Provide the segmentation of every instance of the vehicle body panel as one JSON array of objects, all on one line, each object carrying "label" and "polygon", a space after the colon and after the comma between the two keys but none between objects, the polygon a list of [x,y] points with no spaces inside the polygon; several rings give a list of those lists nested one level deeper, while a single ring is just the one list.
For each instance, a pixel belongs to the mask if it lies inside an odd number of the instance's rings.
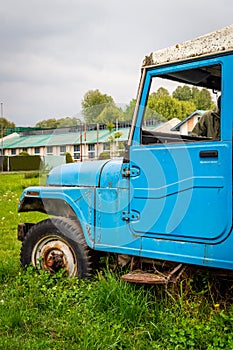
[{"label": "vehicle body panel", "polygon": [[87,162],[71,163],[56,167],[49,174],[47,178],[46,184],[50,186],[81,186],[85,187],[86,186],[91,187],[91,186],[95,187],[99,185],[100,174],[103,167],[109,160],[101,160],[99,161],[95,161],[95,165],[93,162]]},{"label": "vehicle body panel", "polygon": [[95,212],[94,208],[95,198],[95,192],[94,188],[78,187],[52,186],[54,187],[47,186],[42,187],[30,187],[24,190],[21,197],[18,212],[33,211],[40,211],[52,215],[68,217],[74,217],[78,218],[82,227],[87,243],[90,247],[94,247],[94,222]]}]

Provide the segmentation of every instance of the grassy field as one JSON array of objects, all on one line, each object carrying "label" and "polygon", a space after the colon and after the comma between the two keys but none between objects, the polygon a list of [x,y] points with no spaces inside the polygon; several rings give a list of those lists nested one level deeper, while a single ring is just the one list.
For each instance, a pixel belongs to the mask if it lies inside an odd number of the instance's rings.
[{"label": "grassy field", "polygon": [[17,241],[17,224],[24,221],[37,222],[43,218],[43,214],[33,213],[17,214],[17,205],[20,194],[25,186],[38,184],[39,178],[25,178],[25,174],[0,174],[0,283],[0,349],[8,350],[13,349],[51,349],[56,350],[69,349],[159,349],[170,350],[191,349],[195,350],[202,349],[208,350],[233,349],[233,313],[231,284],[220,281],[213,280],[209,274],[198,271],[192,277],[187,277],[181,280],[178,286],[172,286],[167,289],[161,286],[146,286],[130,284],[121,281],[119,272],[113,272],[108,268],[98,273],[90,280],[79,280],[75,278],[62,278],[61,274],[51,277],[44,272],[38,272],[30,267],[26,272],[21,269],[19,263],[19,255],[21,243]]}]

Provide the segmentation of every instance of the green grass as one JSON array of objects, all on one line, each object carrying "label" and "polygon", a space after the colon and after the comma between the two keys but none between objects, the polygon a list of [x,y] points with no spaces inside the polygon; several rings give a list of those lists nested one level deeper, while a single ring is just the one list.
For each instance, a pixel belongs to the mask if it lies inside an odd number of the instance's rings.
[{"label": "green grass", "polygon": [[91,280],[79,280],[75,278],[62,278],[62,273],[51,277],[43,271],[38,272],[32,266],[25,271],[20,268],[19,261],[19,255],[21,243],[17,241],[17,223],[26,221],[35,222],[43,218],[43,214],[33,213],[17,214],[17,207],[18,199],[25,186],[38,184],[40,180],[23,174],[0,174],[0,256],[1,260],[0,269],[0,349],[31,349],[51,349],[55,350],[72,349],[105,349],[146,349],[177,350],[183,349],[204,350],[233,349],[233,321],[232,292],[230,284],[218,283],[209,275],[197,270],[195,275],[183,279],[178,286],[172,286],[167,289],[162,286],[144,286],[125,283],[121,280],[119,272],[112,272],[109,268],[96,274]]}]

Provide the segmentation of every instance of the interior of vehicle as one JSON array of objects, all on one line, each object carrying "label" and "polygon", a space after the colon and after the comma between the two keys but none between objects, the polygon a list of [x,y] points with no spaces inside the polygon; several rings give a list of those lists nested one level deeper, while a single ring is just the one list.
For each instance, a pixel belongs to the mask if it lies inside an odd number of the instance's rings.
[{"label": "interior of vehicle", "polygon": [[[202,137],[192,134],[191,129],[184,133],[181,131],[171,127],[170,129],[162,130],[161,126],[173,118],[168,115],[164,116],[157,112],[156,108],[153,109],[153,113],[147,113],[148,105],[148,101],[155,91],[159,89],[161,86],[168,90],[172,95],[172,88],[173,92],[177,87],[186,85],[190,87],[190,88],[207,89],[211,95],[213,104],[217,105],[217,98],[221,93],[221,66],[218,64],[194,69],[179,71],[166,74],[152,78],[150,90],[148,96],[146,109],[145,109],[143,121],[141,129],[141,144],[148,145],[146,144],[169,143],[190,142],[209,141],[213,139],[209,137]],[[188,120],[189,116],[180,116],[177,111],[177,118],[184,123]],[[150,124],[148,121],[148,115],[152,115],[152,121],[150,117]],[[203,109],[202,113],[205,113]]]}]

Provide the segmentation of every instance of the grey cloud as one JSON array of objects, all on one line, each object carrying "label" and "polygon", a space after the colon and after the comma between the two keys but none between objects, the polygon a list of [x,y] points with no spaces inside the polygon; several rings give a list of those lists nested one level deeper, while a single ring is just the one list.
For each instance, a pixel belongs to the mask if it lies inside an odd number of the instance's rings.
[{"label": "grey cloud", "polygon": [[116,102],[122,103],[128,102],[136,96],[137,86],[139,80],[140,66],[144,56],[152,51],[186,40],[230,24],[232,20],[233,4],[230,0],[222,0],[221,4],[208,0],[204,1],[198,0],[192,3],[182,0],[157,2],[153,0],[146,0],[139,2],[128,0],[121,2],[114,0],[20,0],[9,0],[0,7],[0,36],[1,40],[0,69],[0,98],[3,102],[6,117],[18,125],[33,125],[39,120],[44,119],[48,116],[60,117],[75,114],[79,111],[84,93],[90,89],[99,89],[103,92],[112,95]]}]

